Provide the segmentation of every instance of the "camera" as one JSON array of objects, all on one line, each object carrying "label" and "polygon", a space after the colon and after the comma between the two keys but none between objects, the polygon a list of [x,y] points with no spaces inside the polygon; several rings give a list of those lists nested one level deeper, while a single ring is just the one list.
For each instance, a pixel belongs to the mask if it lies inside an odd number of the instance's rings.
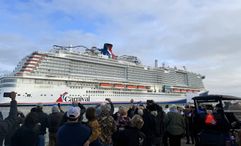
[{"label": "camera", "polygon": [[3,97],[11,97],[11,92],[4,92]]},{"label": "camera", "polygon": [[14,98],[14,100],[16,96],[16,92],[12,91],[13,92],[5,92],[3,93],[3,97],[5,97]]}]

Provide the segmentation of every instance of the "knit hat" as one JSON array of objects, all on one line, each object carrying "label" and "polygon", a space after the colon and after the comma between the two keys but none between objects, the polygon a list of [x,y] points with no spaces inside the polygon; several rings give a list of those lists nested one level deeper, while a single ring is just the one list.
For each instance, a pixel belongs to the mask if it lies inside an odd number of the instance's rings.
[{"label": "knit hat", "polygon": [[67,112],[67,117],[73,119],[77,119],[80,115],[80,108],[78,107],[70,107],[68,111]]},{"label": "knit hat", "polygon": [[52,108],[52,113],[60,112],[59,111],[58,106],[56,105],[55,104]]}]

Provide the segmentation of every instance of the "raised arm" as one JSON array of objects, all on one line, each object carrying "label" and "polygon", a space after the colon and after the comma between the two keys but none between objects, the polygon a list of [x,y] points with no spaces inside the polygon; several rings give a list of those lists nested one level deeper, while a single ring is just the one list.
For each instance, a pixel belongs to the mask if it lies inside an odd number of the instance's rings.
[{"label": "raised arm", "polygon": [[82,117],[86,111],[86,108],[80,103],[78,103],[78,105],[80,109],[80,116]]},{"label": "raised arm", "polygon": [[110,98],[106,98],[105,100],[109,102],[107,103],[109,103],[111,108],[110,111],[110,115],[113,115],[114,111],[114,106]]},{"label": "raised arm", "polygon": [[11,92],[10,98],[13,100],[10,102],[10,110],[9,115],[6,119],[2,120],[0,120],[0,145],[2,145],[3,140],[5,137],[9,132],[15,124],[17,120],[16,121],[17,117],[17,103],[15,99],[16,95],[16,93],[15,92]]},{"label": "raised arm", "polygon": [[10,96],[12,97],[10,97],[12,101],[11,100],[10,106],[10,110],[8,118],[11,117],[16,119],[17,117],[17,103],[15,99],[16,97],[16,93],[15,92],[11,92]]},{"label": "raised arm", "polygon": [[64,112],[61,107],[61,105],[62,104],[58,103],[58,107],[60,111],[60,112],[64,113]]}]

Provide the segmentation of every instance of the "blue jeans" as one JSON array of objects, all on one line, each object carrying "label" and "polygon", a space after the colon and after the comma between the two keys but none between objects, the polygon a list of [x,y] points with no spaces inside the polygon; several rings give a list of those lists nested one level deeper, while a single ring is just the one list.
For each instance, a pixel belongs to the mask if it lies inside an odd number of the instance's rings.
[{"label": "blue jeans", "polygon": [[38,138],[38,146],[45,146],[45,136],[43,135],[39,135]]}]

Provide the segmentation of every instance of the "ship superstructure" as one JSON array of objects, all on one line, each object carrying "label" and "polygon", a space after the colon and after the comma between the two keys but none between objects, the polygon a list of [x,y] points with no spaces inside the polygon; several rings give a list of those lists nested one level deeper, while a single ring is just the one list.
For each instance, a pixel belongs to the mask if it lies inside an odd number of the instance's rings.
[{"label": "ship superstructure", "polygon": [[106,98],[110,98],[115,103],[128,103],[132,98],[135,101],[145,101],[149,99],[162,103],[170,103],[185,102],[186,97],[186,93],[196,93],[205,90],[203,83],[204,76],[181,69],[167,67],[163,66],[147,67],[141,64],[140,60],[134,56],[116,56],[112,51],[112,44],[105,44],[103,48],[99,49],[95,47],[89,49],[83,46],[65,47],[55,45],[51,51],[47,52],[34,52],[21,60],[15,69],[12,74],[0,78],[0,103],[8,103],[10,99],[3,97],[3,93],[13,91],[17,92],[17,97],[19,104],[33,104],[38,103],[51,104],[57,102],[69,103],[75,101],[79,101],[88,104],[96,103],[104,101]]}]

